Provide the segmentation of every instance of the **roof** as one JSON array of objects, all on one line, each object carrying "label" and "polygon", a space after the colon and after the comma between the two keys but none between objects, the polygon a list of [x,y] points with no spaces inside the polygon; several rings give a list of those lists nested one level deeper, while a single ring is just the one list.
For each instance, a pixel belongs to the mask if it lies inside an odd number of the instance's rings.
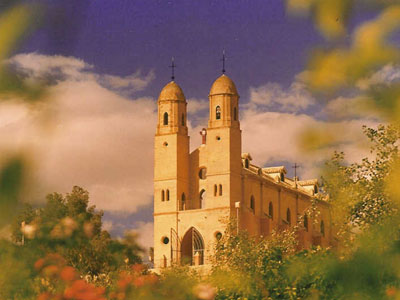
[{"label": "roof", "polygon": [[164,87],[161,91],[161,92],[159,96],[158,101],[168,100],[172,100],[185,101],[185,97],[183,92],[179,85],[173,81],[172,81],[165,85]]},{"label": "roof", "polygon": [[282,173],[286,174],[287,172],[284,166],[279,166],[275,167],[272,167],[262,168],[263,172],[267,174],[278,173]]},{"label": "roof", "polygon": [[234,83],[229,77],[224,74],[215,80],[211,88],[210,92],[210,96],[212,95],[223,94],[227,94],[238,95],[238,93],[236,87]]}]

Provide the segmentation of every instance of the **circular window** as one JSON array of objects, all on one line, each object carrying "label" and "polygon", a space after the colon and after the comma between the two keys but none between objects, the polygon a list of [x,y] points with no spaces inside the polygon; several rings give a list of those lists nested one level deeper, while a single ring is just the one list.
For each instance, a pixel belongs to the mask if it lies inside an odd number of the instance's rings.
[{"label": "circular window", "polygon": [[215,233],[215,237],[218,241],[219,240],[222,238],[222,233],[218,231],[218,232]]},{"label": "circular window", "polygon": [[169,242],[169,238],[165,236],[166,237],[164,237],[161,239],[163,244],[168,244]]},{"label": "circular window", "polygon": [[221,140],[220,136],[217,136],[216,138],[218,141]]},{"label": "circular window", "polygon": [[164,146],[168,146],[168,143],[166,142],[163,143]]},{"label": "circular window", "polygon": [[207,171],[205,167],[201,167],[203,168],[200,168],[199,173],[199,178],[202,179],[206,179],[206,171]]}]

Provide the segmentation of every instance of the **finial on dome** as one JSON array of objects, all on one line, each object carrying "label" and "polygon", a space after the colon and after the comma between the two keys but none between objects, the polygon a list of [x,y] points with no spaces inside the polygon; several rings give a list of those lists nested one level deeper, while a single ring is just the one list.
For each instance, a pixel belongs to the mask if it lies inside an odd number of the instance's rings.
[{"label": "finial on dome", "polygon": [[174,68],[175,70],[176,66],[174,62],[174,57],[172,57],[171,62],[171,66],[169,66],[171,69],[171,80],[174,81],[175,77],[174,72]]},{"label": "finial on dome", "polygon": [[226,58],[225,53],[225,49],[223,49],[222,56],[222,60],[221,58],[222,64],[222,74],[225,74],[226,70],[225,69],[225,64]]}]

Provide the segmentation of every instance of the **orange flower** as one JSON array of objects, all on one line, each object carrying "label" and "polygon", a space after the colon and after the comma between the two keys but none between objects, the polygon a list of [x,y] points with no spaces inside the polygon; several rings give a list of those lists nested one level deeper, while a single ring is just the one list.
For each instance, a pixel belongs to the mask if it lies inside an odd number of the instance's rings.
[{"label": "orange flower", "polygon": [[52,296],[48,293],[42,293],[38,296],[37,300],[49,300],[51,297]]},{"label": "orange flower", "polygon": [[34,268],[39,271],[44,265],[45,264],[45,260],[42,258],[38,260],[37,260],[34,265]]},{"label": "orange flower", "polygon": [[135,273],[141,273],[145,268],[145,266],[141,264],[136,264],[132,266],[132,271]]},{"label": "orange flower", "polygon": [[69,266],[63,268],[60,274],[61,279],[65,281],[74,281],[72,280],[76,279],[76,273],[74,268]]},{"label": "orange flower", "polygon": [[397,289],[394,287],[390,287],[386,289],[386,293],[388,297],[392,297],[396,296],[397,292]]}]

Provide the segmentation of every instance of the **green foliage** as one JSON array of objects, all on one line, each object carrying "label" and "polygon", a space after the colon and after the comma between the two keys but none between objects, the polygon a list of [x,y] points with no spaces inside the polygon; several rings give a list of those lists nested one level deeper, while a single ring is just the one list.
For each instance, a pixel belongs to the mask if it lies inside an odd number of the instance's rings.
[{"label": "green foliage", "polygon": [[0,170],[0,227],[5,225],[10,221],[16,210],[18,205],[20,193],[23,186],[24,181],[25,169],[26,168],[23,159],[20,157],[16,156],[9,159],[5,164]]},{"label": "green foliage", "polygon": [[89,193],[76,185],[70,193],[64,196],[58,193],[48,194],[45,206],[34,210],[29,204],[21,211],[12,224],[12,238],[14,242],[28,249],[39,252],[42,256],[48,253],[58,253],[65,258],[68,264],[74,267],[82,274],[94,280],[98,279],[126,266],[140,262],[140,254],[142,250],[137,244],[135,238],[130,236],[120,241],[112,239],[107,231],[102,230],[102,211],[96,211],[94,206],[89,206]]},{"label": "green foliage", "polygon": [[334,215],[337,225],[344,224],[351,222],[351,226],[358,225],[356,226],[363,227],[380,222],[387,216],[395,212],[396,208],[390,196],[386,186],[388,180],[390,180],[390,174],[392,166],[398,158],[398,147],[397,143],[400,137],[400,131],[398,127],[394,125],[381,125],[376,129],[363,127],[365,133],[371,143],[371,154],[372,158],[366,157],[360,163],[346,164],[344,153],[335,153],[331,161],[327,162],[323,178],[324,189],[330,198],[330,202],[334,208]]}]

